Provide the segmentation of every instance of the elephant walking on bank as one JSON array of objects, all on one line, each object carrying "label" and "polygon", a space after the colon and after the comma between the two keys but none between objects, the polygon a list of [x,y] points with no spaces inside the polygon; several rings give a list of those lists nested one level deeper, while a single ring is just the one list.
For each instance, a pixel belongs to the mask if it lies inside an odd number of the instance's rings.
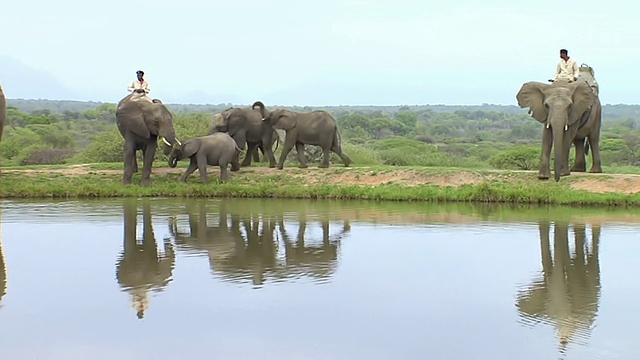
[{"label": "elephant walking on bank", "polygon": [[304,144],[321,146],[323,153],[323,157],[319,166],[321,168],[329,168],[330,151],[335,152],[341,159],[345,166],[350,166],[351,160],[347,154],[342,151],[341,144],[341,137],[338,130],[336,121],[328,112],[320,110],[306,113],[302,113],[284,109],[277,109],[269,113],[269,114],[264,120],[276,129],[285,130],[286,134],[283,149],[278,162],[278,169],[283,169],[284,162],[287,156],[295,145],[301,168],[307,168],[307,161],[304,152]]},{"label": "elephant walking on bank", "polygon": [[585,156],[590,146],[592,153],[592,166],[590,172],[597,173],[602,173],[599,144],[601,125],[601,104],[599,99],[586,82],[582,81],[573,82],[559,81],[549,84],[534,81],[523,84],[516,97],[521,108],[529,107],[531,116],[545,125],[543,129],[541,163],[538,178],[543,179],[548,179],[550,175],[550,153],[554,147],[554,179],[559,182],[560,176],[570,175],[569,164],[569,153],[572,142],[576,149],[575,163],[571,171],[582,172],[586,171],[586,161]]},{"label": "elephant walking on bank", "polygon": [[208,183],[207,169],[207,165],[218,165],[220,168],[220,180],[224,181],[228,180],[228,173],[227,166],[231,163],[231,171],[238,171],[240,167],[238,158],[241,150],[237,146],[236,142],[226,133],[213,133],[213,134],[185,140],[182,145],[173,147],[169,156],[169,166],[173,168],[177,166],[177,162],[183,159],[190,158],[190,163],[188,167],[181,177],[181,181],[186,182],[189,176],[197,169],[198,169],[204,184]]},{"label": "elephant walking on bank", "polygon": [[218,114],[214,114],[209,134],[220,132],[228,133],[236,142],[239,148],[244,150],[246,145],[247,152],[241,164],[242,167],[249,166],[257,148],[261,149],[266,158],[269,162],[271,167],[275,167],[275,157],[273,153],[273,145],[278,139],[278,135],[270,124],[263,121],[266,116],[268,116],[268,112],[262,102],[257,101],[249,108],[230,108]]},{"label": "elephant walking on bank", "polygon": [[124,166],[123,183],[127,185],[131,184],[133,173],[137,171],[136,150],[143,150],[143,167],[141,185],[146,186],[151,184],[150,176],[159,137],[167,147],[165,147],[165,156],[173,146],[180,145],[175,132],[172,120],[172,115],[168,108],[159,100],[155,99],[151,102],[130,100],[130,94],[119,102],[116,112],[116,121],[118,129],[124,140]]}]

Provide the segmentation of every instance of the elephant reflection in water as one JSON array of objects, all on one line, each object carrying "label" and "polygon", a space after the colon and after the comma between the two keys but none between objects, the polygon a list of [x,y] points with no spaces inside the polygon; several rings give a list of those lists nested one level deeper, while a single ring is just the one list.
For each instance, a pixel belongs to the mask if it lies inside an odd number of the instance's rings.
[{"label": "elephant reflection in water", "polygon": [[553,251],[549,243],[550,224],[547,220],[539,223],[542,265],[542,278],[534,281],[529,287],[518,294],[516,305],[521,315],[526,319],[533,319],[554,324],[559,340],[559,350],[564,352],[568,343],[576,337],[586,338],[591,330],[597,313],[601,287],[600,280],[599,255],[600,225],[591,225],[592,237],[590,247],[586,234],[586,226],[582,224],[573,224],[575,250],[570,252],[569,239],[569,225],[565,222],[555,222],[554,227]]},{"label": "elephant reflection in water", "polygon": [[1,302],[7,292],[7,275],[5,261],[3,246],[1,236],[1,228],[0,230],[0,307],[3,306]]},{"label": "elephant reflection in water", "polygon": [[[297,241],[293,243],[286,231],[283,217],[279,215],[249,214],[243,215],[229,214],[227,203],[223,201],[218,212],[218,226],[208,226],[207,221],[207,209],[205,203],[200,203],[196,214],[193,205],[188,205],[189,232],[179,232],[176,219],[171,220],[170,229],[177,245],[207,252],[212,273],[230,281],[243,281],[250,278],[254,286],[262,286],[269,277],[276,281],[302,275],[324,278],[330,276],[337,260],[338,243],[350,227],[345,224],[345,230],[334,239],[330,239],[328,220],[322,221],[323,233],[323,244],[319,246],[310,245],[305,242],[304,235],[306,227],[306,220],[301,220]],[[276,238],[278,226],[284,242],[285,256],[284,263],[279,257],[280,244]]]},{"label": "elephant reflection in water", "polygon": [[129,293],[138,318],[142,319],[149,305],[148,296],[148,291],[162,291],[170,281],[175,262],[175,253],[169,238],[164,240],[164,253],[159,252],[152,225],[152,216],[148,199],[142,200],[143,230],[141,241],[137,237],[137,216],[138,200],[127,199],[124,203],[124,238],[123,251],[117,264],[116,277],[121,288]]},{"label": "elephant reflection in water", "polygon": [[332,238],[330,237],[329,224],[329,218],[322,218],[320,221],[322,228],[322,241],[320,245],[310,246],[305,240],[305,236],[307,225],[307,217],[302,213],[299,220],[299,227],[297,236],[294,243],[286,231],[283,222],[279,225],[285,248],[285,253],[286,263],[290,273],[297,273],[301,274],[308,273],[317,278],[327,278],[331,276],[335,270],[338,254],[338,246],[341,239],[350,232],[351,228],[348,220],[344,220],[342,230]]}]

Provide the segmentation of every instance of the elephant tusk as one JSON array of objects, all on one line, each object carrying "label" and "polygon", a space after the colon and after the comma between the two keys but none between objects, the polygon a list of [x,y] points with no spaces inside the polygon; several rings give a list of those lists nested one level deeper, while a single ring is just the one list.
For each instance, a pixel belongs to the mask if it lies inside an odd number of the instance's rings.
[{"label": "elephant tusk", "polygon": [[547,130],[550,126],[550,124],[548,121],[546,124],[546,125]]},{"label": "elephant tusk", "polygon": [[176,138],[176,142],[178,146],[181,146],[181,142]]},{"label": "elephant tusk", "polygon": [[167,146],[171,146],[171,144],[163,137],[161,137],[161,139]]},{"label": "elephant tusk", "polygon": [[568,125],[566,124],[564,128],[565,131],[569,130],[568,129]]}]

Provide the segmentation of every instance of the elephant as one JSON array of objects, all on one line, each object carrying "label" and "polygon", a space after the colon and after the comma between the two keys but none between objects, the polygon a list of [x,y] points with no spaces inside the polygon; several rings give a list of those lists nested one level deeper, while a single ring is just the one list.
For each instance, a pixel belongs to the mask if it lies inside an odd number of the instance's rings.
[{"label": "elephant", "polygon": [[286,132],[283,149],[278,162],[277,169],[283,169],[285,159],[295,144],[300,164],[300,168],[307,168],[307,162],[304,152],[304,144],[321,146],[323,153],[323,157],[319,166],[321,168],[329,168],[329,163],[330,151],[335,152],[341,159],[345,166],[350,166],[351,160],[347,154],[342,151],[341,144],[341,137],[335,119],[326,111],[319,110],[306,113],[302,113],[285,109],[277,109],[270,112],[264,120],[276,129],[280,129]]},{"label": "elephant", "polygon": [[550,221],[541,219],[538,225],[540,238],[542,270],[542,276],[517,294],[516,306],[521,316],[529,323],[531,319],[544,321],[555,325],[561,351],[565,349],[568,343],[576,336],[586,336],[591,330],[597,313],[601,287],[599,260],[600,224],[591,224],[591,244],[586,234],[586,225],[582,223],[573,223],[574,241],[574,252],[570,251],[569,240],[569,223],[565,221],[554,222],[553,248],[550,244]]},{"label": "elephant", "polygon": [[143,232],[141,245],[136,236],[138,199],[125,199],[123,205],[124,229],[124,238],[123,251],[116,267],[116,278],[121,288],[130,294],[133,305],[136,310],[136,315],[139,319],[143,318],[148,307],[148,299],[147,295],[149,291],[162,291],[171,280],[173,270],[175,266],[175,252],[169,239],[164,239],[164,253],[159,255],[158,248],[152,225],[152,219],[150,199],[142,199]]},{"label": "elephant", "polygon": [[118,129],[124,140],[124,165],[123,184],[131,185],[133,173],[138,170],[136,155],[136,150],[142,150],[143,156],[143,167],[141,185],[146,186],[151,184],[150,176],[157,146],[158,136],[166,146],[164,152],[166,156],[174,145],[180,145],[180,141],[177,139],[173,124],[173,117],[170,111],[160,100],[156,99],[151,102],[130,100],[130,94],[119,102],[116,112],[116,121]]},{"label": "elephant", "polygon": [[218,165],[220,168],[220,181],[228,181],[228,173],[227,166],[231,163],[231,171],[238,171],[240,168],[238,161],[240,150],[234,140],[226,133],[214,133],[209,135],[197,137],[185,140],[183,144],[173,147],[169,155],[169,166],[173,168],[177,166],[177,162],[183,159],[190,158],[190,163],[188,167],[181,177],[181,181],[186,182],[188,178],[197,168],[199,171],[204,184],[208,183],[207,165]]},{"label": "elephant", "polygon": [[213,116],[212,123],[208,133],[211,134],[217,132],[226,132],[235,140],[239,148],[243,150],[247,149],[247,152],[241,164],[242,167],[250,166],[252,160],[251,156],[255,155],[256,147],[260,148],[269,162],[269,167],[275,167],[275,157],[273,153],[273,145],[278,139],[278,135],[271,125],[262,120],[269,114],[262,101],[255,101],[250,108],[230,108]]},{"label": "elephant", "polygon": [[1,143],[4,128],[5,126],[6,120],[7,104],[6,99],[2,85],[0,83],[0,141]]},{"label": "elephant", "polygon": [[529,107],[529,114],[538,121],[545,124],[542,137],[542,148],[540,169],[538,179],[548,179],[550,175],[550,158],[552,146],[554,150],[554,178],[557,183],[561,176],[570,175],[569,164],[569,153],[572,142],[576,147],[575,163],[571,171],[582,172],[586,171],[586,162],[585,157],[590,147],[592,151],[592,166],[590,172],[595,173],[602,173],[599,143],[602,113],[601,104],[598,96],[593,93],[590,86],[584,81],[571,82],[563,81],[556,81],[551,84],[532,81],[524,83],[516,96],[520,108]]}]

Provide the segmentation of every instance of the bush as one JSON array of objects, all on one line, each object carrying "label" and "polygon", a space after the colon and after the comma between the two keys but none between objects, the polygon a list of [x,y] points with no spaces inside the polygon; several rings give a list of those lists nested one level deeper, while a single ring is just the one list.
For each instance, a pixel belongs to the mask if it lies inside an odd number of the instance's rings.
[{"label": "bush", "polygon": [[70,149],[56,149],[50,148],[44,149],[33,148],[31,149],[24,149],[26,150],[23,158],[19,161],[20,165],[43,165],[64,164],[67,159],[71,158],[74,154],[76,150]]},{"label": "bush", "polygon": [[90,145],[81,152],[78,156],[78,161],[85,162],[122,162],[123,158],[124,140],[115,126],[109,131],[101,134],[94,137]]},{"label": "bush", "polygon": [[490,158],[489,163],[493,166],[499,169],[509,169],[530,170],[540,166],[539,157],[540,159],[540,150],[536,148],[523,146],[514,146]]}]

